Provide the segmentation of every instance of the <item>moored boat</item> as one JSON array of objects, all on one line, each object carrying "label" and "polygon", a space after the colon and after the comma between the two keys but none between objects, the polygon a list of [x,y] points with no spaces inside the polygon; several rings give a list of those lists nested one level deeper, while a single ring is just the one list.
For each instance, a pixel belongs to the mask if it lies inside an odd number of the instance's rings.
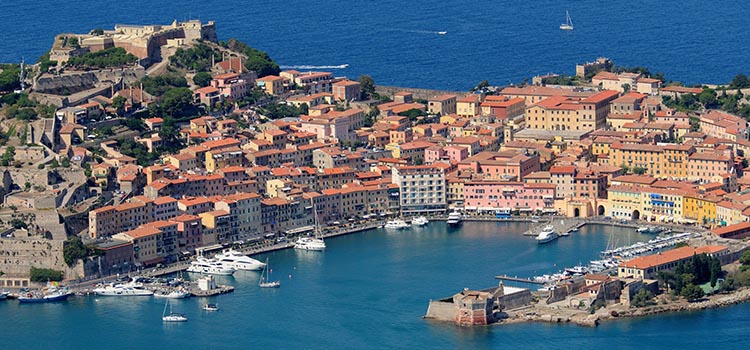
[{"label": "moored boat", "polygon": [[558,238],[559,236],[551,225],[546,225],[537,237],[535,238],[538,244],[542,244],[550,242]]},{"label": "moored boat", "polygon": [[65,288],[60,288],[53,287],[49,288],[46,288],[41,291],[33,291],[22,293],[18,296],[19,303],[41,303],[63,301],[67,300],[68,297],[74,293]]},{"label": "moored boat", "polygon": [[428,224],[429,222],[429,221],[426,217],[422,216],[420,216],[412,220],[412,224],[416,226],[424,226]]},{"label": "moored boat", "polygon": [[190,297],[191,293],[187,290],[179,288],[172,290],[157,290],[153,295],[158,298],[177,299],[182,299]]},{"label": "moored boat", "polygon": [[461,225],[463,218],[461,213],[456,211],[449,213],[446,223],[450,226],[457,226]]},{"label": "moored boat", "polygon": [[[162,319],[165,322],[184,322],[188,321],[188,317],[182,314],[172,312],[171,303],[170,305],[168,301],[165,303],[165,307],[163,312]],[[167,306],[169,306],[169,312],[167,315]]]},{"label": "moored boat", "polygon": [[400,230],[405,229],[410,227],[410,225],[404,221],[399,219],[394,219],[396,220],[391,220],[386,223],[384,227],[387,229],[391,229]]},{"label": "moored boat", "polygon": [[154,292],[144,288],[141,283],[133,282],[129,282],[122,284],[109,284],[93,289],[94,293],[99,296],[150,296],[154,294]]},{"label": "moored boat", "polygon": [[266,265],[262,262],[241,253],[233,249],[228,249],[223,251],[215,256],[215,260],[225,266],[233,268],[237,270],[242,270],[257,271],[262,269]]},{"label": "moored boat", "polygon": [[294,246],[295,249],[315,251],[321,251],[326,249],[326,245],[324,240],[318,238],[312,237],[300,237],[295,241]]},{"label": "moored boat", "polygon": [[190,265],[186,271],[196,273],[218,275],[224,275],[226,276],[234,274],[236,270],[232,267],[227,266],[215,260],[202,257],[198,257],[195,261],[192,261]]},{"label": "moored boat", "polygon": [[214,304],[208,303],[209,304],[205,304],[202,306],[202,310],[207,311],[219,311],[219,307],[218,304]]}]

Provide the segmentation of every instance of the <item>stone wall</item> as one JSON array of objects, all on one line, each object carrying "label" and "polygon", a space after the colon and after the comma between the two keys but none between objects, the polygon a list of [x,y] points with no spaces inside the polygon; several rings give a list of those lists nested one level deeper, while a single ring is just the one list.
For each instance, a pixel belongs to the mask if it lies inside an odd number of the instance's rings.
[{"label": "stone wall", "polygon": [[441,321],[453,321],[455,316],[455,312],[456,308],[452,301],[435,300],[431,300],[428,305],[428,309],[426,314],[423,318],[429,319],[433,319]]},{"label": "stone wall", "polygon": [[448,91],[442,90],[436,90],[413,88],[400,87],[388,86],[376,86],[376,92],[382,95],[386,95],[392,98],[395,93],[402,91],[412,93],[414,99],[429,99],[439,95],[446,94],[454,94],[460,97],[469,93],[467,92]]},{"label": "stone wall", "polygon": [[66,279],[77,279],[83,276],[83,268],[82,263],[73,268],[69,268],[64,262],[63,257],[63,240],[52,240],[28,238],[14,239],[16,238],[0,238],[0,271],[11,276],[28,276],[30,271],[31,267],[46,268],[63,271]]},{"label": "stone wall", "polygon": [[522,291],[505,295],[498,297],[497,302],[501,310],[506,310],[513,309],[525,306],[531,304],[533,301],[533,297],[529,289],[525,289]]},{"label": "stone wall", "polygon": [[[145,69],[139,65],[135,67],[117,68],[76,72],[68,72],[58,75],[47,73],[41,75],[35,78],[33,85],[34,96],[41,102],[51,103],[61,107],[70,104],[75,104],[72,98],[60,95],[64,92],[73,94],[91,89],[109,87],[113,84],[130,84],[139,81],[145,74]],[[81,97],[76,97],[75,100],[81,100]]]}]

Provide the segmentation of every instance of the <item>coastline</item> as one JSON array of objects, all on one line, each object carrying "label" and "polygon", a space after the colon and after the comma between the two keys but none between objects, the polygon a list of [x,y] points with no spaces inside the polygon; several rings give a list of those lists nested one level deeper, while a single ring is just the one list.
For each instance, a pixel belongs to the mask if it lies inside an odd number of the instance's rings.
[{"label": "coastline", "polygon": [[[529,306],[505,312],[503,313],[508,316],[491,325],[499,326],[503,325],[538,322],[543,323],[570,323],[586,327],[596,327],[601,322],[615,321],[621,319],[643,317],[667,313],[686,312],[726,307],[750,301],[750,288],[744,287],[726,294],[718,294],[709,296],[698,302],[688,302],[682,298],[663,304],[633,308],[617,304],[601,308],[592,314],[585,310],[565,310],[547,306]],[[658,301],[667,300],[668,296],[659,296]],[[530,312],[530,308],[537,311]]]}]

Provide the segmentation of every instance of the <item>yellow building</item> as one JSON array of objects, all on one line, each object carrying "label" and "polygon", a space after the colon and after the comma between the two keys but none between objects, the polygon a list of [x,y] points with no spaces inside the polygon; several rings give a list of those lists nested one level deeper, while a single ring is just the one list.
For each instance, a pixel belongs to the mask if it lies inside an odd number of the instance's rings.
[{"label": "yellow building", "polygon": [[593,131],[599,129],[604,128],[606,124],[606,118],[610,110],[609,103],[618,97],[618,92],[609,90],[606,90],[586,98],[570,98],[562,96],[553,96],[543,100],[531,106],[526,109],[525,117],[526,127],[532,129]]},{"label": "yellow building", "polygon": [[679,179],[688,178],[689,172],[688,161],[691,155],[695,152],[695,148],[689,145],[682,145],[672,144],[663,146],[640,144],[629,144],[617,143],[610,146],[610,164],[617,166],[626,166],[631,169],[638,168],[644,168],[646,174],[659,178],[672,178]]},{"label": "yellow building", "polygon": [[693,220],[701,224],[713,224],[716,222],[717,212],[717,204],[721,201],[719,198],[712,196],[706,196],[696,193],[685,193],[683,198],[683,215],[685,219]]}]

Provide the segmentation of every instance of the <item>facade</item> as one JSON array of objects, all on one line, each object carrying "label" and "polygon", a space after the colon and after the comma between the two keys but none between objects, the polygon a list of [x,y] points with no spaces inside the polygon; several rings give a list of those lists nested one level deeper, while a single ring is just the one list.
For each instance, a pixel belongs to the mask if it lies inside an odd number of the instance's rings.
[{"label": "facade", "polygon": [[422,166],[404,166],[393,169],[392,178],[392,183],[399,185],[400,203],[402,213],[406,215],[425,213],[438,213],[446,211],[447,207],[445,170],[441,167],[424,165]]},{"label": "facade", "polygon": [[700,248],[686,247],[678,248],[656,254],[634,258],[634,259],[621,263],[618,267],[618,277],[624,278],[627,277],[633,277],[639,279],[655,279],[659,271],[671,271],[676,268],[679,263],[686,261],[695,255],[704,254],[724,260],[726,260],[721,258],[729,254],[728,248],[724,246],[705,246]]},{"label": "facade", "polygon": [[428,100],[428,113],[432,114],[447,115],[456,113],[456,105],[457,97],[454,95],[446,95],[437,96]]},{"label": "facade", "polygon": [[332,91],[334,99],[338,101],[345,101],[349,102],[352,101],[359,100],[361,91],[359,82],[348,80],[344,80],[333,83],[332,87]]},{"label": "facade", "polygon": [[551,184],[522,183],[518,182],[486,181],[469,181],[464,184],[464,208],[468,210],[487,211],[501,209],[516,210],[520,212],[530,212],[535,211],[540,212],[546,210],[554,210],[554,202],[556,195],[556,186]]},{"label": "facade", "polygon": [[531,106],[526,109],[526,124],[529,129],[561,130],[592,131],[604,128],[606,124],[606,118],[610,111],[610,102],[616,99],[619,95],[618,91],[606,90],[594,95],[581,99],[562,96],[554,96],[543,100]]}]

